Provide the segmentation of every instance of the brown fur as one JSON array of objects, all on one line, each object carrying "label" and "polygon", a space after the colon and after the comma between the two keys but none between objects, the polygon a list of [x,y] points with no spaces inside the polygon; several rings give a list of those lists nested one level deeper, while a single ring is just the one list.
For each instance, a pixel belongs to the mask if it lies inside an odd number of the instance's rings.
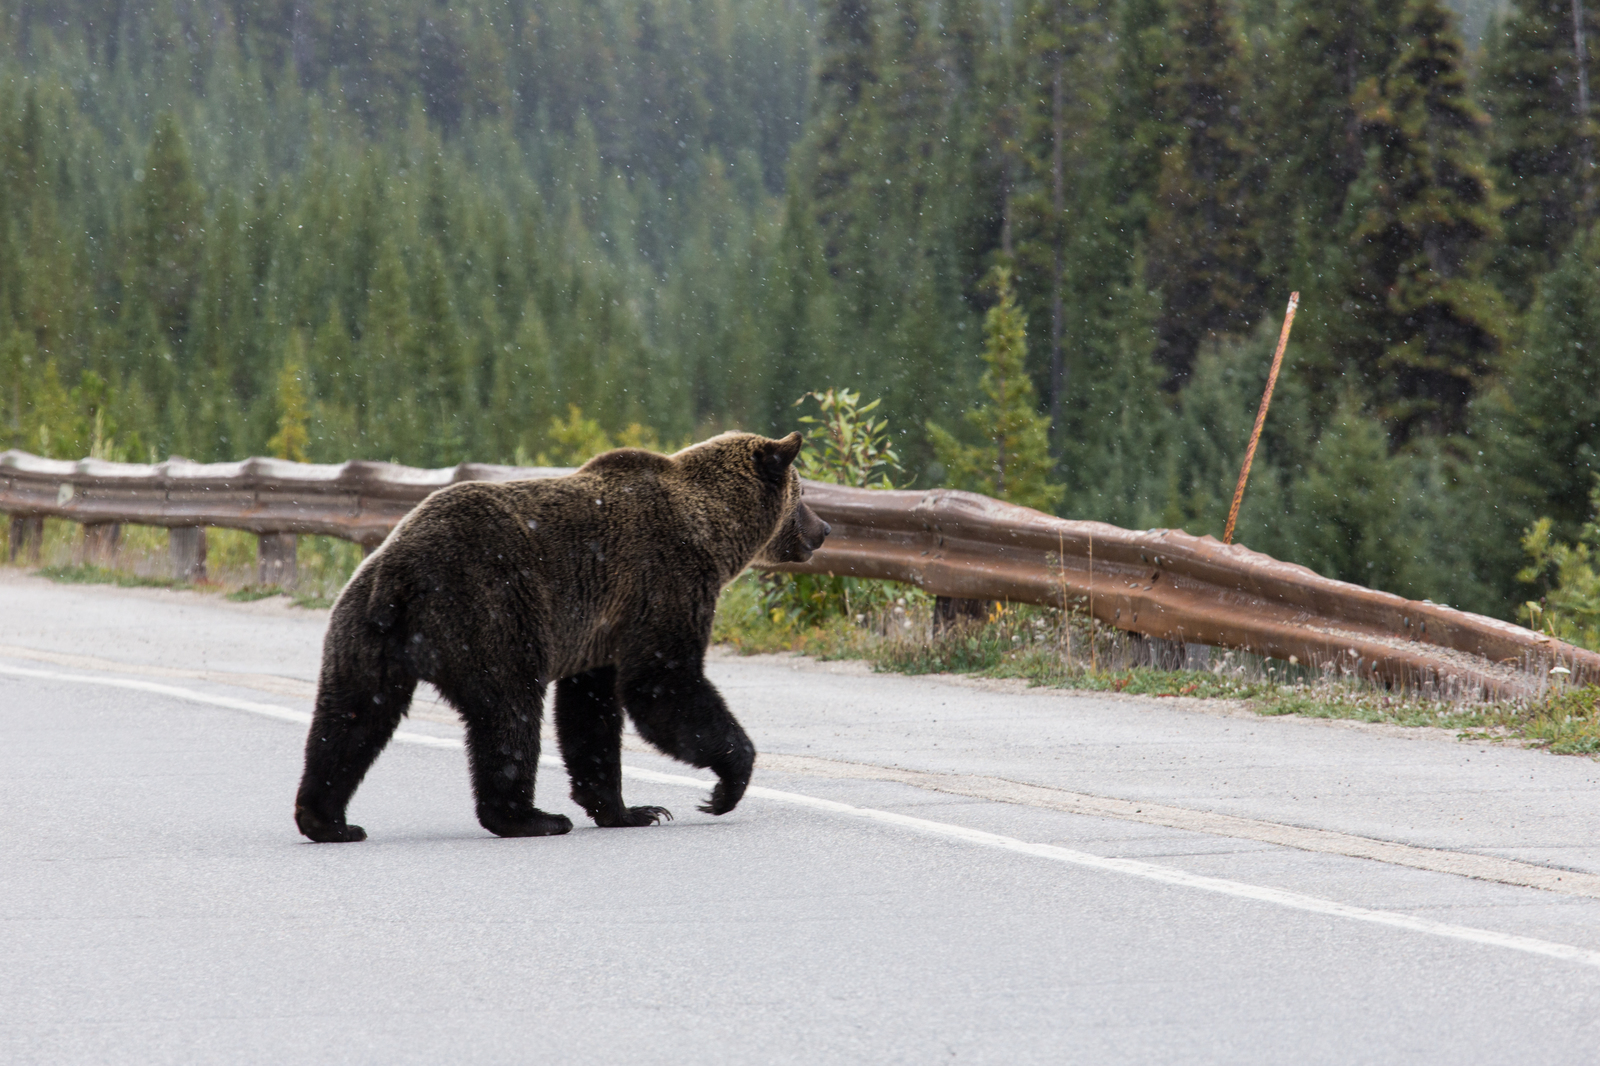
[{"label": "brown fur", "polygon": [[734,808],[748,781],[755,750],[701,670],[718,593],[752,561],[802,561],[819,546],[828,529],[803,503],[792,463],[802,441],[797,433],[778,442],[750,434],[724,434],[667,457],[632,448],[603,453],[568,477],[533,481],[461,483],[436,492],[414,510],[355,574],[333,609],[296,812],[301,831],[315,840],[360,840],[365,831],[345,823],[345,805],[404,714],[418,679],[433,683],[464,719],[480,823],[502,836],[567,832],[571,821],[532,806],[544,690],[556,682],[556,725],[575,800],[601,825],[649,824],[667,813],[659,808],[625,808],[620,796],[620,734],[624,710],[647,740],[671,756],[716,771],[720,779],[707,810],[720,814]]}]

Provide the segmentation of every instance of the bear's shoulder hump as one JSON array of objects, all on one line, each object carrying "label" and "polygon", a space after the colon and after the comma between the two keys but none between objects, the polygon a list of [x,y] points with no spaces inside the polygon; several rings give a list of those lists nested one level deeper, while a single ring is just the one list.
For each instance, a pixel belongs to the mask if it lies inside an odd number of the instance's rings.
[{"label": "bear's shoulder hump", "polygon": [[658,477],[670,474],[675,466],[674,461],[667,457],[647,450],[634,448],[623,448],[600,453],[579,468],[577,474],[598,475],[607,477],[650,476]]}]

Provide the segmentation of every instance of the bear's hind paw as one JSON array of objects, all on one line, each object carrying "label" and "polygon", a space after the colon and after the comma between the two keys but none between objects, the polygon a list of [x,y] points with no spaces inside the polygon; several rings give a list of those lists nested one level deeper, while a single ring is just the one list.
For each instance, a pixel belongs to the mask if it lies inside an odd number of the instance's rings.
[{"label": "bear's hind paw", "polygon": [[536,810],[515,818],[479,815],[480,824],[489,831],[500,837],[529,837],[566,834],[572,830],[572,822],[568,817]]},{"label": "bear's hind paw", "polygon": [[719,816],[728,813],[736,807],[744,791],[744,786],[739,786],[737,793],[732,793],[725,782],[719,782],[714,788],[711,796],[708,802],[697,807],[701,812]]},{"label": "bear's hind paw", "polygon": [[332,822],[320,818],[304,807],[296,806],[295,819],[298,827],[302,834],[314,842],[323,843],[357,842],[365,840],[367,835],[361,826],[348,824],[342,821]]}]

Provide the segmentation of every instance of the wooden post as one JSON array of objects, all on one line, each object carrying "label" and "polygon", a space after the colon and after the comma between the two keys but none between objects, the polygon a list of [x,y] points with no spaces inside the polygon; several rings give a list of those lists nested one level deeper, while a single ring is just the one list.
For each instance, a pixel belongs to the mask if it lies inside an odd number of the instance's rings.
[{"label": "wooden post", "polygon": [[1298,304],[1299,292],[1293,292],[1290,297],[1264,393],[1253,428],[1228,516],[1222,542],[1231,545],[1236,522],[1250,470],[1281,366],[1284,353]]},{"label": "wooden post", "polygon": [[20,554],[26,553],[27,561],[32,565],[40,565],[44,520],[42,516],[32,516],[12,515],[10,525],[9,560],[15,565]]},{"label": "wooden post", "polygon": [[262,586],[277,586],[284,589],[294,588],[297,580],[297,536],[292,533],[265,533],[258,536],[258,558],[259,566],[258,583]]},{"label": "wooden post", "polygon": [[84,523],[83,530],[83,565],[107,568],[114,568],[120,548],[122,533],[121,523],[110,522]]},{"label": "wooden post", "polygon": [[172,578],[187,582],[204,582],[207,578],[206,556],[207,552],[206,529],[202,526],[178,527],[169,529],[169,547]]}]

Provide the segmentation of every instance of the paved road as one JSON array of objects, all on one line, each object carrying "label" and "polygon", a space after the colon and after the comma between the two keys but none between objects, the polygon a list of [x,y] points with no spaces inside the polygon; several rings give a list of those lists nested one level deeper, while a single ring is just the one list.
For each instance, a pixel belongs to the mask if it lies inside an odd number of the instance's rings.
[{"label": "paved road", "polygon": [[[1166,701],[1074,697],[721,658],[713,673],[765,755],[756,794],[722,820],[698,814],[699,786],[633,779],[629,800],[672,807],[677,822],[640,831],[588,829],[566,801],[560,769],[545,770],[539,801],[580,821],[569,837],[502,842],[475,825],[456,728],[426,703],[375,767],[351,811],[373,836],[360,846],[311,846],[296,835],[289,812],[304,727],[287,718],[306,712],[324,615],[181,594],[58,587],[4,573],[0,592],[0,1062],[1174,1062],[1595,1062],[1600,1046],[1600,900],[1230,836],[1229,822],[1308,828],[1481,859],[1599,872],[1600,777],[1593,762],[1311,723],[1207,714]],[[1132,804],[1125,817],[1088,816],[1040,803],[985,800],[998,781]],[[1142,803],[1221,820],[1197,833],[1139,821]],[[663,759],[632,751],[627,762],[645,773],[700,776]]]}]

